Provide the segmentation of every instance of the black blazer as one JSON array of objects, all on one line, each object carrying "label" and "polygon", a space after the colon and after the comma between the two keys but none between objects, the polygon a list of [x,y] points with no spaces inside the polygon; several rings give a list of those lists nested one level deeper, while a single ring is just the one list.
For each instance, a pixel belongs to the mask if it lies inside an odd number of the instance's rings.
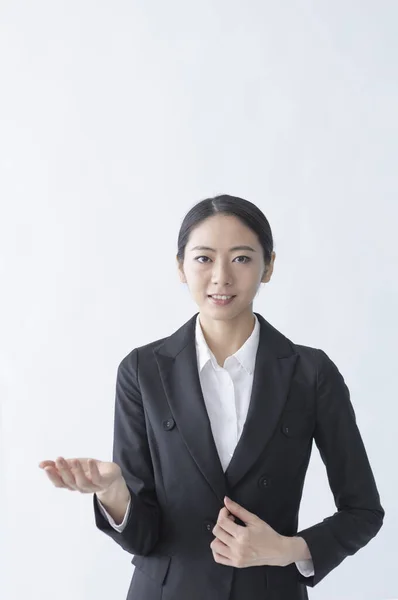
[{"label": "black blazer", "polygon": [[[218,456],[202,394],[198,371],[195,344],[196,314],[172,335],[132,350],[121,362],[117,372],[114,429],[113,461],[120,466],[132,497],[132,507],[125,530],[121,534],[112,528],[99,509],[95,494],[93,500],[96,526],[130,554],[135,568],[127,595],[128,600],[288,600],[308,599],[307,586],[313,587],[348,556],[354,554],[377,534],[383,523],[384,511],[357,424],[348,389],[336,366],[322,350],[295,344],[257,313],[260,324],[260,338],[256,361],[251,399],[246,422],[231,462],[224,473]],[[226,494],[265,521],[282,535],[300,535],[307,541],[313,560],[315,575],[308,578],[301,575],[294,563],[286,567],[260,566],[239,569],[216,563],[211,552],[212,532]],[[305,530],[297,532],[299,507],[314,439],[325,465],[337,512]]]}]

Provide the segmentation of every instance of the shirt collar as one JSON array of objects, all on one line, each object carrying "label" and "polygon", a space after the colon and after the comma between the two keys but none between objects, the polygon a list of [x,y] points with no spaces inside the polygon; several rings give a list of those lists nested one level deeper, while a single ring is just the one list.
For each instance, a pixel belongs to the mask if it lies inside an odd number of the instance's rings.
[{"label": "shirt collar", "polygon": [[[260,335],[260,325],[257,317],[254,313],[255,321],[255,326],[250,336],[242,346],[232,355],[249,374],[253,374],[254,370]],[[215,369],[219,369],[220,367],[217,363],[216,359],[207,344],[202,331],[198,314],[196,319],[195,336],[195,342],[198,362],[199,372],[201,372],[206,363],[210,360]]]}]

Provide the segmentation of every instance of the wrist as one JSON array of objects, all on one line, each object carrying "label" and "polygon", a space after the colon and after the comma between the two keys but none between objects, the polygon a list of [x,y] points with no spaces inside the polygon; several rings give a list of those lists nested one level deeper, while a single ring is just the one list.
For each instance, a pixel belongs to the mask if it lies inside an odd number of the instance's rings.
[{"label": "wrist", "polygon": [[125,518],[127,509],[131,498],[130,493],[124,478],[116,480],[110,487],[96,494],[98,500],[113,519],[117,525],[121,524]]},{"label": "wrist", "polygon": [[312,558],[307,544],[303,537],[295,536],[281,536],[282,538],[281,542],[282,552],[282,562],[281,566],[288,566],[289,564],[305,560],[309,560]]},{"label": "wrist", "polygon": [[130,495],[127,485],[123,476],[115,480],[109,487],[104,490],[100,491],[96,493],[97,498],[101,501],[114,497],[129,497]]}]

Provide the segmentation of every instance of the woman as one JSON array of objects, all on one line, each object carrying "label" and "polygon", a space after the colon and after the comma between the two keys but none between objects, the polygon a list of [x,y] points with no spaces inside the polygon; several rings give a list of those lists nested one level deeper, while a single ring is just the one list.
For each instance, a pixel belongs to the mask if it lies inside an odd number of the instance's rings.
[{"label": "woman", "polygon": [[[119,364],[116,385],[113,462],[108,463],[89,459],[46,461],[40,464],[54,485],[93,494],[96,526],[132,555],[135,567],[127,600],[292,600],[308,598],[307,586],[313,587],[348,556],[354,554],[377,534],[383,523],[384,513],[344,379],[325,351],[293,343],[252,308],[261,284],[270,282],[275,259],[271,229],[261,209],[243,199],[226,195],[202,200],[188,212],[181,226],[178,241],[177,267],[181,281],[186,284],[200,311],[171,335],[132,350]],[[314,439],[326,468],[338,512],[297,533],[299,506]]]}]

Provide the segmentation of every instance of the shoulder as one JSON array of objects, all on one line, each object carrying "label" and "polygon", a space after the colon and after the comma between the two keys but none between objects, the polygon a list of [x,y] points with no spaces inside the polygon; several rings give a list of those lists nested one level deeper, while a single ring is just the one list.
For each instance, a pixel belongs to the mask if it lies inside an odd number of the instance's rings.
[{"label": "shoulder", "polygon": [[302,367],[311,371],[316,370],[319,365],[322,351],[318,348],[307,345],[296,343],[283,332],[273,325],[260,314],[256,313],[262,327],[262,331],[264,332],[264,337],[267,341],[267,343],[273,346],[279,358],[283,358],[293,355],[297,355],[298,359],[297,363],[299,367]]},{"label": "shoulder", "polygon": [[288,352],[298,355],[299,362],[303,364],[308,366],[315,367],[319,364],[321,350],[315,347],[295,342],[286,335],[279,331],[278,332],[279,336],[283,337],[285,342],[285,347],[289,348]]},{"label": "shoulder", "polygon": [[326,391],[331,392],[339,389],[341,397],[345,396],[349,391],[344,377],[336,364],[328,354],[323,349],[297,344],[293,344],[295,351],[299,356],[300,373],[305,375],[305,378],[313,383],[320,394]]},{"label": "shoulder", "polygon": [[312,380],[316,379],[317,385],[319,380],[326,376],[339,374],[337,366],[326,352],[322,349],[302,344],[298,344],[287,338],[293,352],[298,355],[298,368],[307,376]]},{"label": "shoulder", "polygon": [[121,360],[118,368],[132,368],[137,371],[139,364],[147,364],[153,361],[153,351],[157,349],[169,336],[165,336],[167,337],[160,338],[151,342],[134,348],[126,355]]}]

